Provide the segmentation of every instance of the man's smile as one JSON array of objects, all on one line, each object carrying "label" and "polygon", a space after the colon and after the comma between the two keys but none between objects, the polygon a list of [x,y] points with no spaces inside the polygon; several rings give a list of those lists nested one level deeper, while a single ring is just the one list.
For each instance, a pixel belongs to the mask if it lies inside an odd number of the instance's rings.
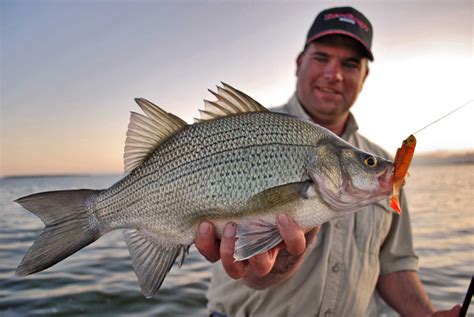
[{"label": "man's smile", "polygon": [[321,96],[327,97],[331,97],[342,96],[342,92],[334,88],[329,87],[317,86],[316,87],[315,86],[316,90]]}]

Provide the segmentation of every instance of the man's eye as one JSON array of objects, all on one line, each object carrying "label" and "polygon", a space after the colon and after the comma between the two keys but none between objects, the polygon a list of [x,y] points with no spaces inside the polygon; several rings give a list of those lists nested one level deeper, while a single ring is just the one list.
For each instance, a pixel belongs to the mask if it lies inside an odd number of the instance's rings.
[{"label": "man's eye", "polygon": [[327,60],[327,58],[322,56],[315,56],[314,59],[319,62],[326,62]]},{"label": "man's eye", "polygon": [[360,65],[354,62],[343,62],[343,66],[348,69],[360,69]]}]

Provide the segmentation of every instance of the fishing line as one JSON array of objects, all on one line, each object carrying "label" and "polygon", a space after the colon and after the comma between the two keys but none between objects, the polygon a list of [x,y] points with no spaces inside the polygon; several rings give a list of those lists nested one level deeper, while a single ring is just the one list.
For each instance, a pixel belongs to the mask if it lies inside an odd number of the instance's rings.
[{"label": "fishing line", "polygon": [[470,103],[474,101],[474,100],[471,100],[458,107],[446,114],[430,123],[417,131],[413,133],[413,135],[427,128],[441,120],[448,116],[464,107]]}]

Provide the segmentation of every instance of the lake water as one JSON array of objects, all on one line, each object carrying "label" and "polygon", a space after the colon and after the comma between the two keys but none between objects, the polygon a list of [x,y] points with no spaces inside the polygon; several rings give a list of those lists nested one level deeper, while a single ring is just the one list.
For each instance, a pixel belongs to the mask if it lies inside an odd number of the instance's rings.
[{"label": "lake water", "polygon": [[[157,296],[151,300],[141,295],[122,234],[118,231],[110,233],[52,268],[34,275],[20,278],[13,275],[16,267],[43,227],[42,222],[13,202],[16,198],[36,192],[51,190],[78,188],[106,188],[121,176],[87,176],[81,177],[47,177],[0,179],[0,316],[69,316],[73,315],[102,316],[132,315],[151,316],[206,316],[205,292],[210,279],[210,265],[192,248],[181,269],[175,266],[165,280]],[[413,166],[406,188],[408,192],[416,250],[420,258],[420,276],[435,305],[441,308],[450,308],[456,303],[461,303],[474,270],[474,165]],[[474,316],[472,306],[468,315]]]}]

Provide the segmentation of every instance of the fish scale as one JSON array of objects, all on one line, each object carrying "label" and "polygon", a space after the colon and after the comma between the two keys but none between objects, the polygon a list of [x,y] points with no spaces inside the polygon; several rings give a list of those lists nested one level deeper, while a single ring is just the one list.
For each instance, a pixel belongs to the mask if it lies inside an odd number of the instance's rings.
[{"label": "fish scale", "polygon": [[111,230],[123,228],[135,272],[144,296],[151,297],[157,292],[174,261],[181,255],[181,263],[189,247],[194,241],[198,223],[203,220],[213,221],[218,239],[227,221],[237,223],[234,259],[240,261],[267,251],[283,240],[275,223],[278,213],[287,213],[305,230],[327,221],[355,212],[361,207],[387,197],[392,189],[390,180],[394,163],[357,149],[327,130],[310,122],[286,115],[272,113],[245,94],[225,84],[224,88],[218,87],[216,102],[205,101],[205,110],[201,111],[201,118],[193,126],[144,99],[135,99],[145,115],[132,112],[126,138],[124,159],[126,175],[111,187],[101,190],[71,190],[39,193],[20,198],[16,201],[40,218],[47,225],[16,269],[16,275],[26,275],[44,270],[98,239]]},{"label": "fish scale", "polygon": [[[268,188],[304,179],[310,148],[308,137],[302,138],[300,133],[295,133],[313,124],[285,116],[265,113],[255,113],[249,115],[219,119],[196,127],[192,126],[166,141],[152,154],[148,160],[121,183],[110,190],[111,194],[104,192],[96,202],[98,218],[103,224],[112,224],[111,228],[127,227],[130,222],[159,230],[169,231],[170,227],[165,221],[157,222],[156,214],[162,213],[174,217],[189,216],[184,220],[186,224],[193,223],[193,218],[198,219],[218,213],[222,218],[239,216],[240,204],[253,195]],[[117,191],[120,195],[143,203],[119,211],[114,201],[117,197]],[[202,144],[201,151],[189,151],[189,140],[197,140]],[[191,206],[199,206],[200,212],[210,214],[199,214],[195,212],[188,212]],[[245,166],[245,171],[253,171],[250,181],[243,174]],[[276,174],[275,170],[284,165],[286,173]],[[155,191],[142,191],[150,188],[150,184],[156,184]],[[321,137],[313,133],[313,144]],[[187,197],[179,194],[184,192],[192,193]],[[250,125],[254,130],[241,129]],[[189,188],[189,183],[195,183],[194,188]],[[210,191],[218,200],[209,196]],[[133,193],[139,193],[139,197],[134,197]],[[126,216],[116,217],[122,212]],[[214,187],[208,184],[214,180]],[[252,164],[259,165],[252,168]]]}]

